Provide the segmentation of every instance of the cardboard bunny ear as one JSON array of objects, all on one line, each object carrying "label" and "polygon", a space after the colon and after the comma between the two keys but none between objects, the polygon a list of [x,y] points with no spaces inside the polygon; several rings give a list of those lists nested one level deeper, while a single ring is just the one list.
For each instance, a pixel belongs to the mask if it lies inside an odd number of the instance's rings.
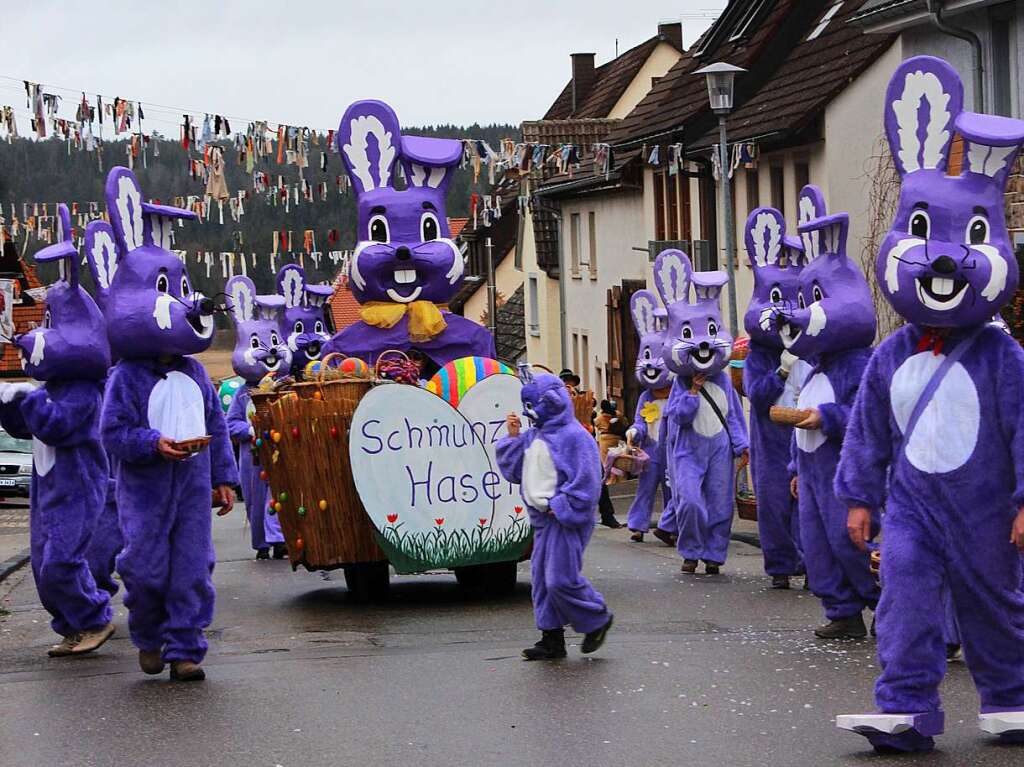
[{"label": "cardboard bunny ear", "polygon": [[144,227],[143,204],[141,189],[135,176],[130,169],[119,166],[113,168],[108,175],[105,186],[105,194],[110,222],[114,234],[115,242],[122,256],[144,245]]},{"label": "cardboard bunny ear", "polygon": [[1011,118],[968,112],[963,112],[957,118],[955,124],[956,131],[964,137],[964,171],[989,177],[1005,189],[1008,176],[1024,141],[1024,121]]},{"label": "cardboard bunny ear", "polygon": [[785,235],[783,238],[783,255],[785,262],[785,267],[793,269],[801,269],[806,262],[804,243],[800,237],[796,235]]},{"label": "cardboard bunny ear", "polygon": [[811,221],[827,216],[827,208],[823,193],[817,185],[808,184],[801,189],[798,198],[798,231],[803,244],[804,257],[808,261],[812,261],[822,253],[821,230],[812,229],[805,232],[800,228]]},{"label": "cardboard bunny ear", "polygon": [[688,300],[689,296],[690,279],[693,272],[692,265],[687,255],[680,250],[670,249],[661,252],[656,259],[653,268],[655,284],[662,299],[666,306],[675,303]]},{"label": "cardboard bunny ear", "polygon": [[383,102],[375,100],[357,101],[349,106],[341,120],[336,138],[336,145],[350,179],[358,195],[378,189],[393,186],[394,165],[398,159],[401,137],[398,119],[391,107]]},{"label": "cardboard bunny ear", "polygon": [[533,381],[534,377],[532,366],[526,362],[520,362],[517,367],[517,373],[520,380],[523,385],[527,385]]},{"label": "cardboard bunny ear", "polygon": [[224,291],[227,295],[230,302],[230,309],[233,320],[237,324],[252,321],[256,316],[256,288],[252,280],[246,276],[236,274],[227,281]]},{"label": "cardboard bunny ear", "polygon": [[808,263],[824,255],[846,259],[846,247],[849,224],[849,216],[845,213],[837,213],[816,218],[799,225],[798,229],[806,245],[808,238],[815,243],[814,251],[806,250],[805,255]]},{"label": "cardboard bunny ear", "polygon": [[38,262],[58,262],[60,279],[67,282],[74,287],[78,287],[78,264],[79,254],[72,241],[72,228],[70,222],[70,213],[67,205],[63,204],[58,205],[57,226],[57,242],[36,253],[35,257]]},{"label": "cardboard bunny ear", "polygon": [[303,293],[304,304],[311,307],[320,308],[324,307],[335,291],[330,285],[324,284],[311,284],[305,286]]},{"label": "cardboard bunny ear", "polygon": [[917,56],[906,60],[897,68],[889,83],[886,95],[885,128],[894,162],[901,177],[922,170],[946,170],[954,129],[954,121],[963,109],[963,85],[955,69],[944,60],[929,56]]},{"label": "cardboard bunny ear", "polygon": [[282,296],[274,294],[275,295],[256,295],[255,300],[258,318],[275,322],[279,321],[285,308],[285,300]]},{"label": "cardboard bunny ear", "polygon": [[463,150],[461,142],[457,140],[411,136],[406,136],[401,139],[402,163],[406,179],[411,187],[424,187],[436,189],[443,195],[446,191],[455,170],[461,161]]},{"label": "cardboard bunny ear", "polygon": [[284,297],[286,308],[292,308],[303,305],[306,284],[304,270],[296,264],[287,264],[278,272],[276,280],[278,294]]},{"label": "cardboard bunny ear", "polygon": [[170,250],[173,244],[172,237],[174,219],[181,219],[195,220],[199,217],[192,211],[171,206],[143,202],[142,207],[144,224],[143,235],[143,241],[145,245],[161,247],[166,250]]},{"label": "cardboard bunny ear", "polygon": [[693,274],[691,279],[694,289],[696,302],[709,302],[718,303],[722,290],[728,282],[728,274],[723,271],[711,271],[707,272],[697,272]]},{"label": "cardboard bunny ear", "polygon": [[751,266],[756,269],[779,265],[784,255],[783,249],[786,226],[784,217],[780,211],[769,207],[759,207],[751,212],[745,224],[745,244]]},{"label": "cardboard bunny ear", "polygon": [[100,220],[94,220],[87,224],[85,234],[85,250],[86,260],[95,288],[98,303],[102,309],[113,279],[119,264],[119,256],[112,227],[107,222]]},{"label": "cardboard bunny ear", "polygon": [[634,325],[639,335],[651,334],[657,331],[657,317],[658,301],[654,294],[647,290],[637,290],[630,298],[630,308]]}]

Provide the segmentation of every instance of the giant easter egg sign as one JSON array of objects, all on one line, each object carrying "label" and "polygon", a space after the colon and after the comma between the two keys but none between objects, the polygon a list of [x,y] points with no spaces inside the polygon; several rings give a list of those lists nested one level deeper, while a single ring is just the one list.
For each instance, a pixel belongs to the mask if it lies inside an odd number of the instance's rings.
[{"label": "giant easter egg sign", "polygon": [[520,499],[518,486],[507,482],[499,472],[494,458],[495,442],[506,434],[505,415],[521,410],[517,377],[498,373],[478,382],[465,392],[456,410],[443,398],[419,387],[398,384],[376,386],[361,400],[352,420],[349,448],[353,475],[359,495],[376,529],[378,541],[399,573],[518,559],[524,551],[530,530]]}]

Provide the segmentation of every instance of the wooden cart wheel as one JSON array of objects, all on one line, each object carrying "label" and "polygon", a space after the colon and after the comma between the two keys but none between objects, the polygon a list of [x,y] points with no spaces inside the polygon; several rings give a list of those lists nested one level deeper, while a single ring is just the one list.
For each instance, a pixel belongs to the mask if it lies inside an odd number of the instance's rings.
[{"label": "wooden cart wheel", "polygon": [[344,566],[344,573],[347,587],[354,601],[360,604],[364,604],[385,599],[388,595],[390,583],[390,572],[388,562],[372,562],[370,563],[360,563]]}]

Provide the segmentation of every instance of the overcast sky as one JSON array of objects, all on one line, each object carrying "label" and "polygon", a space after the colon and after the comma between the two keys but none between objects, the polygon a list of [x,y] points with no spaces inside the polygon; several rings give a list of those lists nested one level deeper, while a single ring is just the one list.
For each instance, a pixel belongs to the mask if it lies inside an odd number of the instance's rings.
[{"label": "overcast sky", "polygon": [[[335,127],[346,105],[357,98],[376,97],[391,103],[404,124],[515,122],[539,118],[569,78],[571,51],[595,52],[599,64],[613,57],[617,38],[621,52],[654,35],[659,22],[681,20],[687,46],[707,27],[726,0],[520,0],[516,2],[437,0],[433,2],[340,0],[325,2],[196,2],[185,0],[158,3],[122,2],[61,3],[39,0],[4,4],[0,75],[144,102],[147,129],[175,136],[181,115],[156,108],[157,104],[219,113],[242,120],[258,119],[323,129]],[[0,79],[0,103],[27,114],[21,83]],[[46,88],[64,97],[61,116],[73,117],[77,94]]]}]

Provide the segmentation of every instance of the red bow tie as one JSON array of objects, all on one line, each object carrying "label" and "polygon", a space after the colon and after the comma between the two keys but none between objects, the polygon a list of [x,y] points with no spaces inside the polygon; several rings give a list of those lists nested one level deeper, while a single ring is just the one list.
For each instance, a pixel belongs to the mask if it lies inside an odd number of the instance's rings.
[{"label": "red bow tie", "polygon": [[918,353],[931,349],[936,357],[942,353],[943,348],[946,338],[946,334],[937,330],[929,328],[924,333],[919,341],[917,348]]}]

